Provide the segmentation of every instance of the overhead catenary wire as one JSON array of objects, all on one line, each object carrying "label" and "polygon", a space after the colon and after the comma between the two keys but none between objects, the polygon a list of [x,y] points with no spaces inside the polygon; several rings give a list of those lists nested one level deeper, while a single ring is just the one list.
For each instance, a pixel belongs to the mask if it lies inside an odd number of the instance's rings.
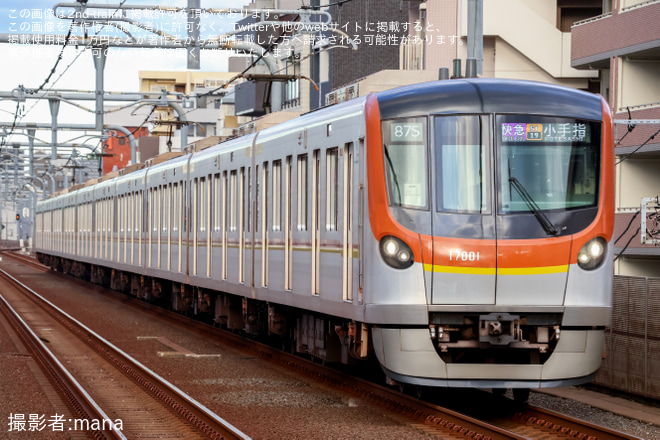
[{"label": "overhead catenary wire", "polygon": [[[49,83],[52,77],[55,73],[59,64],[63,58],[64,51],[68,45],[77,19],[73,18],[64,42],[59,54],[47,77],[37,89],[25,89],[26,92],[32,94],[36,94],[44,90],[45,86]],[[73,66],[84,52],[91,47],[91,43],[82,49],[60,74],[57,78],[46,91],[50,91],[69,69]],[[21,119],[29,114],[35,107],[43,97],[40,97],[21,117]],[[122,0],[114,12],[116,12],[125,4],[127,0]],[[96,32],[94,36],[98,36],[105,26],[104,24]],[[15,128],[16,118],[9,134],[11,135]],[[24,88],[21,84],[19,87]],[[3,139],[3,146],[4,144],[4,137]]]},{"label": "overhead catenary wire", "polygon": [[614,242],[615,243],[617,243],[627,232],[635,219],[640,213],[641,211],[639,210],[637,211],[636,211],[632,218],[630,220],[626,228],[625,229]]},{"label": "overhead catenary wire", "polygon": [[636,231],[630,238],[626,244],[623,248],[617,255],[613,260],[613,262],[615,261],[624,254],[628,247],[631,243],[634,238],[638,235],[641,229],[641,227],[638,227]]},{"label": "overhead catenary wire", "polygon": [[633,151],[630,153],[626,155],[620,160],[615,164],[618,165],[628,159],[636,153],[643,147],[652,140],[660,133],[660,127],[658,130],[645,141],[640,145]]}]

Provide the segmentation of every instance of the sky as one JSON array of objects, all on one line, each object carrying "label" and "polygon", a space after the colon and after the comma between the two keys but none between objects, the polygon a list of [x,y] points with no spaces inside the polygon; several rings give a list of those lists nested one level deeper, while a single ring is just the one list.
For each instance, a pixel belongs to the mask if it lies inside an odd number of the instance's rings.
[{"label": "sky", "polygon": [[[105,91],[136,92],[139,86],[138,71],[143,70],[186,70],[186,53],[182,50],[123,49],[114,48],[109,51],[104,73]],[[61,45],[52,44],[34,45],[0,43],[0,58],[3,68],[0,74],[0,91],[10,91],[20,86],[30,89],[37,89],[49,75],[61,51]],[[16,39],[26,34],[67,35],[71,19],[54,18],[52,11],[58,0],[1,0],[0,5],[0,32]],[[55,71],[45,88],[92,91],[95,87],[95,71],[91,52],[80,47],[67,46]],[[176,36],[186,38],[185,21],[182,14],[158,16],[138,16],[136,12],[128,12],[130,18],[146,23],[151,22],[156,27]],[[19,109],[21,122],[50,122],[50,112],[46,101],[27,100]],[[233,22],[238,19],[220,18],[216,15],[207,14],[202,16],[202,38],[218,35],[233,28]],[[227,71],[227,57],[232,54],[227,51],[201,51],[201,71]],[[94,115],[63,103],[60,108],[60,123],[94,123]],[[13,101],[0,99],[0,126],[13,121],[17,103]],[[125,5],[153,5],[185,7],[188,0],[126,0]],[[217,8],[240,7],[249,1],[213,0],[201,0],[201,8]],[[101,28],[99,35],[123,38],[127,35],[114,28]],[[89,0],[89,4],[113,6],[120,4],[122,0]],[[149,33],[129,26],[129,31],[136,37],[149,37]],[[41,132],[39,137],[50,139],[50,133]],[[82,35],[82,29],[76,29],[73,35]],[[88,101],[82,105],[93,107],[94,103]],[[89,29],[90,36],[100,29]],[[114,9],[103,12],[112,13]],[[76,0],[68,0],[70,4]]]}]

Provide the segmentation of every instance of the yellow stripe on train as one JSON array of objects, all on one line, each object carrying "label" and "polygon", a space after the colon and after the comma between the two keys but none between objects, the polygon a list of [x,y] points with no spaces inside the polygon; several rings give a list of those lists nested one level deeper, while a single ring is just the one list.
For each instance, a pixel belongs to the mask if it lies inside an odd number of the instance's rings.
[{"label": "yellow stripe on train", "polygon": [[442,266],[438,265],[424,264],[424,270],[428,272],[450,273],[457,274],[486,275],[538,275],[543,274],[566,273],[568,270],[569,265],[521,268],[493,268],[473,267],[451,266]]}]

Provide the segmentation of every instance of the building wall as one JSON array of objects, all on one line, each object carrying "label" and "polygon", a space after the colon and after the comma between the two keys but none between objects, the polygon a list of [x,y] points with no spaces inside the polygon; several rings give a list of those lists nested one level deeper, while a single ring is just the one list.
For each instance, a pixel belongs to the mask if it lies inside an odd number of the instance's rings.
[{"label": "building wall", "polygon": [[660,159],[651,159],[647,158],[637,159],[632,158],[621,162],[617,167],[617,195],[616,206],[619,208],[629,208],[634,207],[639,208],[641,199],[645,197],[653,197],[657,195],[660,188]]},{"label": "building wall", "polygon": [[[483,2],[483,58],[482,73],[478,76],[535,80],[565,85],[573,88],[590,89],[592,80],[598,77],[598,72],[578,70],[571,67],[571,34],[557,29],[559,10],[556,0],[538,2],[521,0],[488,0]],[[469,30],[468,0],[437,0],[424,2],[409,2],[409,22],[420,21],[422,30],[410,30],[410,36],[421,39],[422,49],[415,48],[416,53],[424,59],[416,64],[421,68],[436,70],[441,67],[449,67],[451,72],[453,58],[462,59],[462,69],[465,73],[465,60],[468,55],[467,39]]]},{"label": "building wall", "polygon": [[[635,276],[660,276],[660,249],[656,246],[640,243],[640,215],[635,213],[640,209],[641,198],[653,197],[660,193],[660,136],[655,135],[659,128],[657,124],[636,124],[629,129],[628,119],[653,120],[660,119],[660,28],[660,2],[647,2],[639,0],[612,0],[612,11],[576,24],[572,29],[572,56],[571,65],[584,69],[599,69],[601,77],[608,85],[602,89],[613,112],[614,119],[621,121],[615,124],[615,152],[617,156],[617,167],[615,233],[615,253],[621,254],[614,265],[615,274]],[[647,230],[651,231],[659,229],[654,218],[647,215]]]},{"label": "building wall", "polygon": [[633,107],[651,104],[656,104],[660,103],[660,59],[638,59],[632,58],[620,57],[617,59],[618,65],[618,80],[617,89],[618,93],[617,100],[619,110],[629,107]]},{"label": "building wall", "polygon": [[637,277],[660,277],[660,265],[657,258],[638,258],[622,257],[617,260],[615,270],[617,275]]},{"label": "building wall", "polygon": [[[407,33],[403,30],[403,23],[408,23],[408,9],[412,3],[417,6],[418,2],[412,2],[396,0],[354,0],[339,6],[330,7],[330,12],[339,29],[346,33],[353,39],[359,38],[360,42],[357,51],[339,48],[330,51],[330,77],[333,88],[338,88],[366,76],[384,69],[399,69],[399,44],[376,44],[380,40],[376,35],[395,35],[399,39]],[[382,32],[377,30],[378,22],[383,23],[393,23],[399,23],[399,31],[392,31]],[[367,42],[370,37],[374,43]]]},{"label": "building wall", "polygon": [[[451,38],[458,37],[458,11],[460,6],[458,1],[454,0],[448,0],[446,1],[432,1],[426,3],[426,25],[425,27],[429,29],[425,33],[428,38],[425,45],[426,53],[424,68],[428,70],[437,70],[442,67],[446,67],[451,69],[451,62],[454,58],[458,58],[462,49],[463,41],[459,38]],[[416,2],[410,2],[412,6]],[[411,17],[416,16],[412,12]]]}]

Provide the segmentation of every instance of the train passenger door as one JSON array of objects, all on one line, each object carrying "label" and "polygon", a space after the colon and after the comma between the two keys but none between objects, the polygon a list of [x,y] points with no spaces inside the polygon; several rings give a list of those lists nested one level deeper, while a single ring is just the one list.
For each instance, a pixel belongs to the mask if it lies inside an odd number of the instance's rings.
[{"label": "train passenger door", "polygon": [[320,149],[313,151],[311,172],[312,188],[311,201],[312,199],[311,216],[311,225],[312,230],[311,239],[312,254],[311,291],[313,295],[320,295],[320,225],[321,179]]},{"label": "train passenger door", "polygon": [[493,202],[492,148],[490,138],[490,118],[486,115],[449,115],[432,117],[429,121],[431,137],[431,178],[432,209],[433,261],[431,266],[426,265],[426,270],[432,272],[432,304],[495,304],[497,255],[495,221]]},{"label": "train passenger door", "polygon": [[183,223],[182,220],[182,203],[183,181],[179,182],[174,182],[172,185],[172,195],[171,224],[169,236],[170,244],[170,254],[169,269],[174,272],[182,272],[182,258],[181,254],[182,228]]},{"label": "train passenger door", "polygon": [[354,196],[353,192],[354,186],[354,147],[352,141],[345,144],[343,152],[344,159],[343,164],[343,218],[342,257],[343,300],[349,302],[353,302],[353,249],[354,211],[353,206]]},{"label": "train passenger door", "polygon": [[244,168],[239,169],[235,169],[225,172],[226,194],[226,215],[224,236],[223,267],[223,278],[233,283],[243,283],[243,254],[242,227],[241,223],[242,218],[243,200],[242,194],[244,190]]},{"label": "train passenger door", "polygon": [[[311,181],[310,176],[310,156],[306,153],[297,155],[295,162],[295,177],[291,180],[295,186],[295,206],[294,210],[295,214],[295,227],[292,233],[292,239],[297,248],[293,253],[292,258],[292,266],[293,280],[292,289],[295,294],[306,295],[310,293],[312,261],[309,250],[311,250],[311,229],[309,206],[310,208],[310,196],[312,192],[310,188]],[[305,251],[299,251],[298,249],[305,249]]]}]

